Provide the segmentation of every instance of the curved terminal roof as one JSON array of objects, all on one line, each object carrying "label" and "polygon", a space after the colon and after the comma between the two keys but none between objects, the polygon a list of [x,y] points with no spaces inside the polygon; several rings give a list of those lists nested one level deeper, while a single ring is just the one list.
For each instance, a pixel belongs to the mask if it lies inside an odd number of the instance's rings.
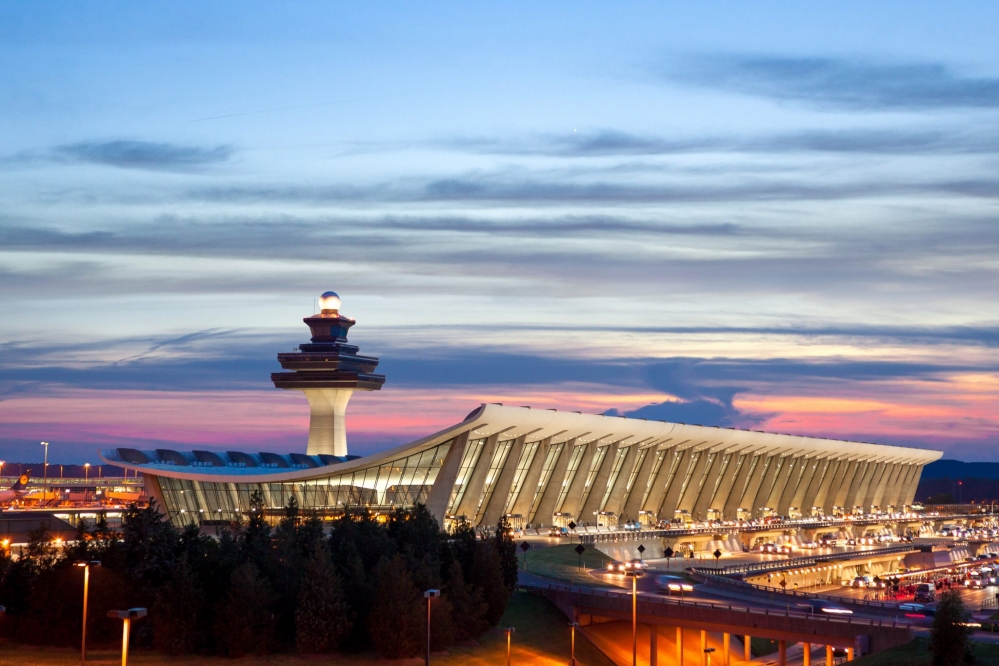
[{"label": "curved terminal roof", "polygon": [[277,482],[320,478],[352,471],[427,449],[468,431],[470,437],[483,438],[498,434],[505,440],[525,436],[528,441],[548,439],[553,442],[575,440],[579,443],[597,442],[621,446],[658,447],[734,452],[807,453],[861,461],[894,462],[924,465],[942,457],[942,451],[859,442],[629,418],[489,404],[484,404],[468,415],[462,422],[420,440],[368,457],[307,456],[303,454],[180,452],[164,449],[146,451],[124,448],[102,450],[99,455],[107,463],[145,473],[168,477],[217,482]]}]

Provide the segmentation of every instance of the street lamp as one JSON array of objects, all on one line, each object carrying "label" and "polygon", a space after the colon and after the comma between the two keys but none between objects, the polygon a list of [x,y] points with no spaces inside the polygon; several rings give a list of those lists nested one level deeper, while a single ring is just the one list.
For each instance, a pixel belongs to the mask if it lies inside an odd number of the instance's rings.
[{"label": "street lamp", "polygon": [[507,666],[510,666],[511,662],[511,641],[512,635],[515,631],[515,627],[509,627],[504,629],[507,639]]},{"label": "street lamp", "polygon": [[632,619],[633,639],[633,666],[637,666],[637,579],[642,576],[642,572],[637,570],[629,570],[626,575],[632,578],[632,607],[633,615]]},{"label": "street lamp", "polygon": [[109,618],[123,620],[122,659],[122,666],[127,666],[127,661],[129,640],[130,624],[132,620],[137,620],[146,617],[147,613],[147,608],[133,608],[126,610],[113,610],[106,612]]},{"label": "street lamp", "polygon": [[711,655],[715,650],[715,648],[710,648],[710,647],[704,649],[704,654],[705,652],[706,658],[707,666],[711,666]]},{"label": "street lamp", "polygon": [[431,638],[431,600],[440,597],[441,593],[440,589],[429,589],[424,592],[424,596],[427,601],[427,638],[425,660],[425,665],[429,666],[430,662]]},{"label": "street lamp", "polygon": [[571,657],[570,666],[576,666],[575,653],[575,633],[576,629],[580,626],[578,622],[570,622],[569,625],[571,629]]},{"label": "street lamp", "polygon": [[2,472],[3,466],[5,463],[5,461],[1,460],[0,461],[0,478],[2,478]]},{"label": "street lamp", "polygon": [[84,568],[84,574],[83,609],[83,618],[81,648],[81,666],[84,666],[86,661],[86,643],[87,621],[89,583],[89,570],[91,566],[100,566],[101,562],[97,560],[85,561],[74,561],[74,566]]},{"label": "street lamp", "polygon": [[42,505],[44,507],[46,503],[47,483],[47,456],[49,443],[44,441],[39,443],[44,447],[43,477],[43,482]]}]

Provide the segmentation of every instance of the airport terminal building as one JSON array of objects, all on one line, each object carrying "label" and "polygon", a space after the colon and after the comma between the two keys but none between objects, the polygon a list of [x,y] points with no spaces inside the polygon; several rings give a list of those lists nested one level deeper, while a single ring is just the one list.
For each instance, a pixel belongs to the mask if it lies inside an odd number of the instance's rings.
[{"label": "airport terminal building", "polygon": [[923,466],[941,457],[941,452],[922,449],[493,404],[480,405],[460,423],[401,447],[368,457],[348,456],[344,413],[353,390],[378,390],[386,378],[374,373],[379,359],[358,355],[358,347],[347,344],[346,333],[354,321],[339,314],[340,299],[330,292],[323,295],[321,313],[306,319],[313,337],[295,353],[278,355],[285,371],[271,375],[276,387],[304,391],[312,410],[307,454],[115,449],[100,452],[105,462],[143,473],[147,494],[158,501],[175,524],[219,524],[236,520],[249,511],[251,493],[260,490],[269,513],[277,515],[293,495],[303,509],[332,517],[351,505],[382,513],[423,502],[444,526],[461,519],[477,527],[493,525],[505,514],[515,527],[563,526],[572,521],[582,526],[611,527],[625,522],[656,523],[662,520],[743,520],[768,517],[900,512],[912,502]]}]

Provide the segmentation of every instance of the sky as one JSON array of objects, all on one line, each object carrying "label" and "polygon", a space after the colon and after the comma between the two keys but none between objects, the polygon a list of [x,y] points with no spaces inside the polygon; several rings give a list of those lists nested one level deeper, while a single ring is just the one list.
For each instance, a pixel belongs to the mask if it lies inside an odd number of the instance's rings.
[{"label": "sky", "polygon": [[379,356],[388,381],[380,392],[354,395],[347,415],[351,453],[364,454],[416,439],[459,421],[483,401],[932,448],[967,461],[999,460],[999,44],[994,34],[999,5],[986,2],[445,3],[81,2],[0,4],[0,459],[40,459],[39,440],[51,441],[51,460],[96,462],[99,447],[304,450],[309,408],[302,394],[272,388],[277,354],[308,340],[303,322],[324,290],[338,291],[361,353]]}]

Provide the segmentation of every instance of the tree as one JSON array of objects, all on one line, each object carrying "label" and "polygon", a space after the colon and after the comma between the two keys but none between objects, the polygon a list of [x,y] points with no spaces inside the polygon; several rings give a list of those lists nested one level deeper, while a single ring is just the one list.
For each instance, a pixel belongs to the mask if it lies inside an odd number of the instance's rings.
[{"label": "tree", "polygon": [[230,578],[230,586],[216,614],[215,623],[215,636],[220,652],[231,657],[238,657],[250,653],[263,654],[269,651],[273,642],[274,618],[271,608],[275,596],[268,581],[260,576],[259,571],[252,562],[248,562],[235,569]]},{"label": "tree", "polygon": [[194,653],[200,642],[199,635],[204,619],[204,593],[185,556],[176,568],[170,580],[157,591],[154,606],[150,618],[153,629],[153,644],[155,648],[167,654],[175,655]]},{"label": "tree", "polygon": [[484,600],[487,605],[486,620],[490,626],[495,626],[503,615],[511,592],[507,589],[503,577],[498,549],[489,541],[479,543],[475,553],[472,570],[472,583],[481,590]]},{"label": "tree", "polygon": [[518,565],[515,542],[513,541],[511,528],[505,516],[501,516],[496,528],[494,543],[499,557],[503,581],[506,588],[511,593],[516,587],[518,580]]},{"label": "tree", "polygon": [[970,617],[956,589],[943,594],[937,607],[931,631],[929,646],[933,666],[961,666],[974,663],[974,659],[969,640],[971,629],[965,625]]},{"label": "tree", "polygon": [[955,499],[951,493],[943,492],[939,492],[932,495],[928,496],[925,502],[927,504],[955,504]]},{"label": "tree", "polygon": [[401,555],[382,558],[379,564],[373,604],[368,620],[369,635],[377,650],[386,658],[393,659],[415,656],[420,653],[425,636],[422,595],[415,585]]},{"label": "tree", "polygon": [[478,636],[488,628],[488,624],[485,618],[488,607],[483,598],[481,589],[465,583],[461,563],[455,559],[451,563],[444,589],[444,593],[453,609],[453,621],[455,639],[459,641],[467,640]]},{"label": "tree", "polygon": [[344,594],[341,580],[337,574],[326,548],[318,547],[306,563],[302,585],[298,596],[295,614],[295,638],[298,651],[306,653],[328,653],[334,651],[342,639],[350,632],[352,625],[352,613]]}]

